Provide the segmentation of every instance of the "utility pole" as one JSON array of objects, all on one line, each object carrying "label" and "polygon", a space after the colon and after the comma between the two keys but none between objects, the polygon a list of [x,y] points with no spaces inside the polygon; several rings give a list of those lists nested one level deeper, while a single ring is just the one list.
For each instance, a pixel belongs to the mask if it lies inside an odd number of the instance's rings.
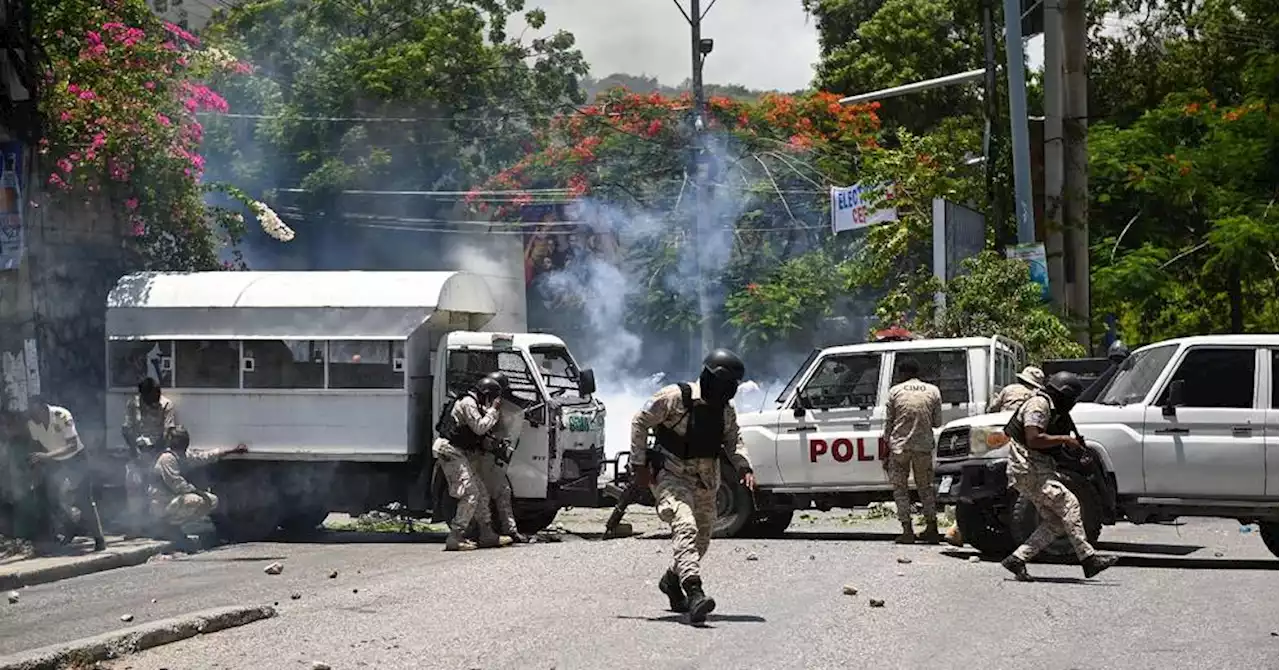
[{"label": "utility pole", "polygon": [[[700,242],[709,226],[706,191],[707,182],[706,149],[703,134],[705,130],[703,76],[703,64],[713,45],[712,40],[703,40],[701,33],[701,22],[705,15],[700,6],[700,0],[691,0],[688,14],[677,0],[673,0],[688,22],[691,29],[691,61],[692,69],[691,84],[693,100],[692,119],[692,141],[689,173],[692,184],[692,200],[694,211],[693,229],[690,238],[690,248],[695,257],[695,287],[698,305],[699,321],[699,348],[704,354],[715,348],[715,334],[711,318],[714,308],[709,297],[702,259],[703,252]],[[707,12],[714,5],[716,0],[711,0]]]},{"label": "utility pole", "polygon": [[1084,0],[1060,0],[1062,4],[1063,47],[1066,90],[1066,112],[1063,125],[1066,157],[1065,176],[1066,247],[1069,261],[1064,271],[1071,280],[1068,297],[1069,313],[1075,320],[1077,341],[1091,351],[1090,323],[1091,307],[1088,208],[1088,159],[1087,136],[1088,105],[1087,94],[1087,26]]},{"label": "utility pole", "polygon": [[1061,0],[1044,0],[1044,83],[1045,247],[1048,278],[1053,303],[1060,310],[1067,310],[1067,278],[1064,269],[1064,162],[1063,119],[1065,108],[1064,93],[1063,42]]},{"label": "utility pole", "polygon": [[1009,103],[1017,220],[1018,243],[1032,243],[1036,240],[1032,207],[1032,189],[1030,169],[1028,118],[1026,102],[1024,55],[1021,32],[1021,12],[1019,0],[1004,0],[1006,55],[1009,90]]},{"label": "utility pole", "polygon": [[[994,165],[995,124],[998,117],[997,90],[997,73],[993,8],[993,0],[983,0],[982,8],[985,64],[983,97],[985,122],[983,151],[987,201],[991,204],[990,219],[993,223],[1004,222],[995,190]],[[1004,244],[1001,235],[996,236],[998,246]]]}]

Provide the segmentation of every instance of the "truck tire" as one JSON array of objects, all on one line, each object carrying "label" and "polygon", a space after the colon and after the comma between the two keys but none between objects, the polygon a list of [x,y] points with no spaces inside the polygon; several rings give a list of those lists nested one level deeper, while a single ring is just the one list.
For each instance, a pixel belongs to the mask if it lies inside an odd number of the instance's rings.
[{"label": "truck tire", "polygon": [[329,514],[327,509],[313,506],[304,508],[295,507],[293,511],[285,515],[279,525],[284,534],[289,537],[308,537],[316,534]]},{"label": "truck tire", "polygon": [[282,508],[269,474],[261,469],[241,468],[237,470],[220,472],[213,482],[214,493],[218,496],[219,504],[210,517],[219,538],[234,542],[253,542],[267,539],[274,534],[283,517]]},{"label": "truck tire", "polygon": [[713,531],[713,537],[736,537],[743,533],[748,527],[756,514],[751,492],[737,479],[736,470],[722,462],[721,467],[721,481],[716,494],[716,519]]},{"label": "truck tire", "polygon": [[[1091,544],[1095,543],[1101,532],[1101,504],[1094,489],[1078,475],[1068,472],[1060,472],[1058,478],[1079,500],[1081,519],[1087,539]],[[1040,521],[1036,508],[1029,500],[1020,497],[1014,502],[1010,526],[1014,541],[1018,544],[1025,542],[1035,530]],[[1042,552],[1051,556],[1074,556],[1074,550],[1066,537],[1059,537]]]},{"label": "truck tire", "polygon": [[559,511],[559,506],[540,509],[532,507],[523,509],[516,507],[514,511],[517,528],[522,535],[529,536],[535,535],[549,527],[554,521]]},{"label": "truck tire", "polygon": [[969,504],[961,503],[956,505],[956,520],[962,539],[985,556],[1003,558],[1012,552],[1015,546],[1008,524],[1002,519],[998,508],[993,504]]},{"label": "truck tire", "polygon": [[790,525],[794,515],[794,510],[776,510],[758,515],[743,533],[753,538],[778,538],[782,536]]},{"label": "truck tire", "polygon": [[1260,522],[1259,527],[1260,533],[1265,544],[1269,551],[1275,556],[1280,556],[1280,546],[1277,535],[1279,525],[1275,522]]}]

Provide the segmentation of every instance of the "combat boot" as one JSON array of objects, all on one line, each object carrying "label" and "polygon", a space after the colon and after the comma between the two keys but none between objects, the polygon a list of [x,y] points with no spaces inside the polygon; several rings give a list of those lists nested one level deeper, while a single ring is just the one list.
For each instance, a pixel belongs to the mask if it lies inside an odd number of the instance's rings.
[{"label": "combat boot", "polygon": [[1026,569],[1026,563],[1015,555],[1010,555],[1001,561],[1001,565],[1006,569],[1012,573],[1017,580],[1026,582],[1033,581]]},{"label": "combat boot", "polygon": [[504,535],[500,535],[493,531],[487,529],[479,534],[479,538],[475,545],[481,548],[496,548],[509,546],[514,542],[511,537]]},{"label": "combat boot", "polygon": [[684,580],[682,586],[687,598],[687,618],[689,623],[698,624],[705,622],[708,614],[714,610],[716,605],[714,600],[704,594],[700,577],[694,576]]},{"label": "combat boot", "polygon": [[1118,557],[1110,555],[1105,555],[1095,554],[1083,560],[1081,564],[1086,578],[1092,578],[1110,567],[1114,566],[1118,561]]},{"label": "combat boot", "polygon": [[939,532],[936,518],[927,521],[925,532],[924,532],[920,539],[923,543],[930,544],[937,544],[942,541],[942,536]]},{"label": "combat boot", "polygon": [[463,537],[463,532],[455,528],[451,528],[445,542],[444,551],[467,551],[477,549],[476,543]]},{"label": "combat boot", "polygon": [[903,533],[894,540],[895,543],[900,544],[911,544],[915,543],[916,538],[914,531],[910,522],[902,523]]},{"label": "combat boot", "polygon": [[669,610],[683,614],[689,610],[686,595],[680,584],[678,577],[671,569],[668,569],[660,580],[658,585],[661,592],[668,596],[669,602]]}]

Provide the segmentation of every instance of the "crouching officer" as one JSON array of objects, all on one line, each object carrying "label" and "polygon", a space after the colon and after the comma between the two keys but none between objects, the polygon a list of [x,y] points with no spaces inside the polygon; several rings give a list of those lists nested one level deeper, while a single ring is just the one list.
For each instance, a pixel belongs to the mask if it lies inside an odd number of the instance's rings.
[{"label": "crouching officer", "polygon": [[[657,392],[633,418],[630,459],[638,486],[652,487],[659,518],[671,525],[674,560],[659,582],[659,589],[668,596],[672,611],[687,612],[690,623],[702,623],[715,607],[715,601],[704,594],[699,562],[708,550],[716,516],[716,495],[720,482],[720,455],[726,451],[746,487],[754,491],[754,474],[740,438],[735,409],[730,402],[745,374],[744,363],[732,352],[718,348],[705,358],[699,381],[668,386]],[[649,431],[654,433],[655,449],[646,450]]]},{"label": "crouching officer", "polygon": [[[491,377],[480,378],[468,393],[447,405],[437,426],[437,438],[433,444],[433,454],[441,466],[449,486],[450,493],[457,501],[457,509],[445,545],[445,551],[471,550],[480,547],[495,547],[509,545],[512,541],[510,537],[499,536],[492,527],[488,492],[476,465],[479,454],[484,447],[485,438],[500,421],[501,385]],[[473,519],[479,527],[479,539],[476,544],[464,538]]]},{"label": "crouching officer", "polygon": [[166,448],[156,459],[152,469],[149,491],[152,518],[162,525],[161,532],[163,537],[175,539],[180,545],[186,547],[188,538],[182,531],[182,525],[204,518],[217,509],[219,502],[217,497],[209,491],[201,490],[189,482],[184,474],[192,469],[213,463],[231,454],[244,453],[249,450],[244,443],[231,448],[208,450],[189,453],[190,437],[188,430],[179,425],[169,430],[165,442]]},{"label": "crouching officer", "polygon": [[1034,394],[1020,406],[1003,431],[1012,439],[1007,472],[1011,487],[1035,505],[1041,522],[1032,535],[1001,563],[1021,581],[1030,581],[1025,564],[1059,537],[1065,535],[1072,545],[1082,565],[1085,576],[1091,578],[1115,564],[1117,557],[1098,554],[1088,541],[1083,527],[1078,499],[1058,477],[1052,450],[1059,447],[1077,450],[1086,448],[1070,432],[1070,410],[1084,390],[1079,378],[1071,372],[1058,372],[1048,378],[1044,390]]}]

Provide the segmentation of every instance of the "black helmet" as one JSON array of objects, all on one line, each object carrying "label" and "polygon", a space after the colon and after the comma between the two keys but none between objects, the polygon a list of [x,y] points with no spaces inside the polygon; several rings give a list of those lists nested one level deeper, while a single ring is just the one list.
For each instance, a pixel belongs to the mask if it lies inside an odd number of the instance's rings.
[{"label": "black helmet", "polygon": [[1045,389],[1055,402],[1064,410],[1069,410],[1083,393],[1084,389],[1082,382],[1076,374],[1068,371],[1061,371],[1053,374],[1045,381]]},{"label": "black helmet", "polygon": [[1128,347],[1118,339],[1112,343],[1108,350],[1107,357],[1112,363],[1118,363],[1128,358],[1130,351]]},{"label": "black helmet", "polygon": [[486,376],[486,379],[490,379],[498,383],[503,393],[507,392],[510,387],[509,379],[506,374],[501,371],[494,371]]},{"label": "black helmet", "polygon": [[489,376],[480,379],[475,383],[474,390],[477,395],[482,399],[491,400],[500,396],[503,390],[502,385],[496,380]]},{"label": "black helmet", "polygon": [[721,381],[739,383],[745,378],[745,366],[742,360],[736,354],[729,350],[721,348],[714,350],[707,355],[703,362],[703,370]]}]

